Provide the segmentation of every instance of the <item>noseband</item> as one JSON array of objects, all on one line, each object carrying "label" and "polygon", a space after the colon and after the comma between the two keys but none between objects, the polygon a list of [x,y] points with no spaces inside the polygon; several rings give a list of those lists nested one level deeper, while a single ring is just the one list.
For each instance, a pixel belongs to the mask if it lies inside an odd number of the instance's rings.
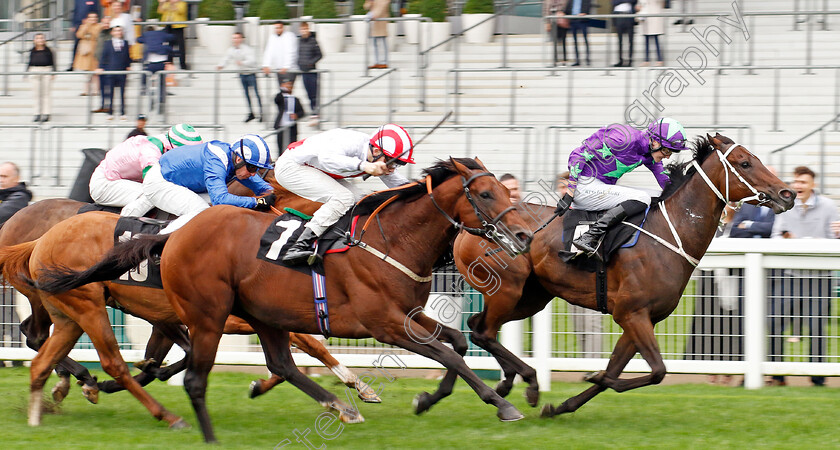
[{"label": "noseband", "polygon": [[482,228],[475,228],[466,226],[463,222],[459,223],[457,222],[437,204],[433,194],[431,177],[426,177],[426,182],[428,194],[434,205],[443,216],[454,226],[456,230],[463,230],[471,234],[484,237],[490,240],[506,237],[502,234],[498,232],[496,225],[502,218],[506,214],[515,210],[514,206],[508,207],[492,218],[480,210],[471,194],[469,186],[475,179],[485,176],[495,177],[493,173],[487,172],[473,174],[468,180],[461,174],[462,183],[464,194],[469,203],[472,207],[476,216],[482,224]]}]

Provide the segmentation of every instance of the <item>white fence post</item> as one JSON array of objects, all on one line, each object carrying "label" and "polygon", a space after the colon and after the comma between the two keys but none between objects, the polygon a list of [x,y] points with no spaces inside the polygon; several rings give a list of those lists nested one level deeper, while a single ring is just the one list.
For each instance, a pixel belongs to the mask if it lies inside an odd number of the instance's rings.
[{"label": "white fence post", "polygon": [[745,362],[744,385],[746,389],[759,389],[764,385],[762,367],[765,359],[766,321],[765,269],[763,265],[764,255],[760,253],[746,253],[745,257],[744,302],[744,358]]},{"label": "white fence post", "polygon": [[537,379],[541,393],[551,391],[551,374],[550,363],[551,353],[552,323],[551,319],[552,303],[549,303],[548,306],[536,314],[533,318],[533,364],[537,374]]},{"label": "white fence post", "polygon": [[[500,343],[515,355],[520,358],[522,358],[523,352],[523,321],[521,320],[509,322],[503,325],[501,329],[501,338]],[[503,373],[501,377],[505,377]],[[520,377],[518,381],[522,381]]]}]

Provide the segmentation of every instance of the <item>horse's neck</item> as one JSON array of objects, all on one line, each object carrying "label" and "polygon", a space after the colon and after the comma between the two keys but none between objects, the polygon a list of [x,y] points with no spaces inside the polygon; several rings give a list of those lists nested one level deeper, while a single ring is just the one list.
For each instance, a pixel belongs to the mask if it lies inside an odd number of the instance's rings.
[{"label": "horse's neck", "polygon": [[[391,249],[402,255],[410,256],[418,266],[421,274],[430,271],[438,259],[449,247],[457,232],[454,227],[437,209],[428,195],[408,203],[397,203],[384,209],[381,214],[385,236]],[[436,203],[453,218],[455,207],[460,195],[444,194],[440,186],[455,181],[451,179],[442,183],[434,192]],[[365,241],[385,243],[377,228],[368,230]],[[401,261],[407,265],[409,261]],[[463,191],[454,190],[459,193]]]},{"label": "horse's neck", "polygon": [[[713,238],[723,210],[724,204],[706,183],[699,173],[695,173],[689,180],[670,197],[663,202],[669,217],[687,253],[696,258],[701,258],[706,251]],[[656,234],[672,243],[674,239],[670,230],[666,225],[665,229],[661,230]],[[715,168],[705,171],[711,179],[715,179],[720,165]]]}]

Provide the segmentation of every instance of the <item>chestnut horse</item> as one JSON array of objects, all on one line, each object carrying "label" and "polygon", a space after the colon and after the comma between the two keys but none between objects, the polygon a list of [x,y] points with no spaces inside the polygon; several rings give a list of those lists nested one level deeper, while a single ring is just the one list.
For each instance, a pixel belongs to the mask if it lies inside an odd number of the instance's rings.
[{"label": "chestnut horse", "polygon": [[[58,238],[62,252],[50,252],[51,262],[65,265],[68,257],[78,259],[80,254],[86,256],[92,265],[113,245],[113,232],[118,216],[107,213],[91,213],[75,216],[84,203],[63,199],[43,200],[24,209],[10,219],[0,235],[1,242],[8,244],[46,234],[47,222],[55,222],[66,216],[72,220],[59,223],[50,233]],[[111,289],[107,286],[88,301],[101,306],[104,314],[104,305],[118,305],[129,313],[156,323],[146,351],[146,360],[139,364],[145,370],[134,378],[143,387],[155,378],[165,380],[186,367],[186,359],[163,369],[158,369],[159,364],[167,354],[174,340],[188,352],[189,348],[188,337],[178,321],[157,321],[135,305],[142,301],[142,305],[163,310],[164,316],[174,317],[174,313],[165,314],[170,307],[161,290],[151,288]],[[3,271],[5,279],[29,299],[33,313],[22,325],[28,337],[27,344],[37,351],[46,339],[52,322],[41,298],[44,294],[33,287],[26,279],[31,276],[28,266],[35,243],[0,249],[0,267]],[[369,386],[359,381],[355,375],[331,356],[324,346],[313,337],[305,334],[292,334],[291,342],[302,350],[325,363],[346,385],[358,389],[360,398],[367,403],[381,401]],[[99,382],[82,366],[67,357],[58,363],[84,382],[83,393],[92,403],[96,403],[99,389],[109,393],[122,390],[123,386],[117,381]],[[253,334],[253,330],[245,321],[230,315],[225,325],[225,334]],[[316,206],[283,190],[277,201],[306,210]],[[282,380],[277,376],[267,382],[260,380],[252,383],[249,394],[252,398],[268,391]],[[53,398],[61,402],[69,389],[68,375],[62,371],[59,383],[53,390]],[[80,228],[88,228],[89,234],[75,233]],[[28,233],[23,230],[37,230]]]},{"label": "chestnut horse", "polygon": [[[331,332],[336,337],[357,338],[373,337],[383,343],[396,345],[439,362],[465,379],[483,401],[498,407],[497,417],[506,422],[523,418],[516,408],[483,383],[465,364],[466,340],[459,331],[444,327],[419,312],[429,296],[432,271],[437,260],[448,250],[459,229],[488,235],[504,225],[512,233],[500,241],[526,251],[532,235],[510,203],[506,188],[475,159],[451,159],[426,169],[423,181],[369,196],[356,206],[360,224],[374,216],[378,226],[347,252],[330,255],[324,260]],[[207,381],[226,316],[232,313],[248,321],[260,337],[269,369],[323,404],[339,411],[339,418],[346,422],[363,422],[362,415],[296,370],[288,348],[288,331],[317,333],[319,329],[313,302],[312,280],[309,275],[255,258],[261,237],[272,220],[269,215],[245,212],[233,207],[221,206],[206,210],[171,235],[140,238],[116,246],[103,260],[82,273],[40,266],[39,287],[54,293],[116,276],[162,246],[161,265],[164,288],[177,313],[190,330],[192,353],[184,382],[207,442],[216,441],[205,400]],[[441,343],[445,340],[453,343],[454,350]]]},{"label": "chestnut horse", "polygon": [[[671,170],[672,182],[649,213],[643,229],[661,239],[642,233],[636,246],[619,250],[612,256],[607,269],[607,310],[623,331],[613,351],[606,370],[585,378],[595,386],[555,407],[547,404],[543,409],[544,417],[574,411],[607,387],[619,392],[661,382],[666,372],[654,332],[654,325],[669,316],[676,308],[698,260],[703,256],[714,236],[724,205],[729,201],[746,201],[771,207],[777,214],[793,207],[795,194],[765,167],[757,157],[725,136],[717,135],[695,141],[694,159]],[[503,323],[532,316],[543,309],[555,296],[585,308],[597,310],[594,273],[583,271],[563,262],[557,254],[562,248],[563,220],[555,220],[536,234],[530,253],[508,261],[507,267],[501,267],[493,258],[483,257],[484,266],[474,266],[472,275],[479,281],[497,277],[499,282],[476,287],[484,293],[484,310],[469,320],[472,342],[493,354],[503,369],[504,377],[495,390],[504,397],[509,393],[517,373],[529,384],[525,394],[530,405],[536,406],[539,395],[535,371],[498,342],[496,336]],[[488,246],[478,237],[462,233],[456,239],[454,251],[456,264],[462,273],[468,274],[470,263],[486,255]],[[629,379],[618,379],[619,375],[637,351],[651,367],[651,374]],[[527,213],[537,215],[533,229],[553,216],[554,209],[529,207]],[[426,398],[421,408],[429,408],[437,399]],[[496,285],[498,290],[487,291]]]}]

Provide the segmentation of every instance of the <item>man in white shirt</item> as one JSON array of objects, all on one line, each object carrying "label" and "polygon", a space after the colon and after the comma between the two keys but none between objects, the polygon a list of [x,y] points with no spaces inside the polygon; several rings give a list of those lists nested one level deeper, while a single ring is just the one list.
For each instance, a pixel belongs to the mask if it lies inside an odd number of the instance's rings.
[{"label": "man in white shirt", "polygon": [[133,45],[136,41],[135,31],[132,16],[123,10],[123,4],[119,2],[114,2],[111,6],[111,15],[112,17],[110,23],[112,28],[118,26],[122,27],[124,36],[123,38],[127,41],[129,46]]},{"label": "man in white shirt", "polygon": [[284,75],[288,72],[295,72],[299,71],[297,62],[298,58],[298,38],[291,30],[287,30],[282,22],[275,23],[275,34],[270,37],[266,45],[263,58],[262,70],[266,75],[273,71],[277,73],[278,77],[278,84],[282,84]]},{"label": "man in white shirt", "polygon": [[257,71],[257,67],[255,53],[254,49],[244,43],[244,35],[240,32],[235,32],[232,39],[233,45],[227,51],[217,67],[220,70],[226,66],[229,62],[233,62],[238,70],[242,71],[239,75],[241,83],[245,92],[245,97],[248,103],[249,113],[245,121],[246,123],[256,118],[253,109],[249,89],[252,89],[258,103],[260,113],[262,110],[262,106],[257,84],[255,72]]}]

